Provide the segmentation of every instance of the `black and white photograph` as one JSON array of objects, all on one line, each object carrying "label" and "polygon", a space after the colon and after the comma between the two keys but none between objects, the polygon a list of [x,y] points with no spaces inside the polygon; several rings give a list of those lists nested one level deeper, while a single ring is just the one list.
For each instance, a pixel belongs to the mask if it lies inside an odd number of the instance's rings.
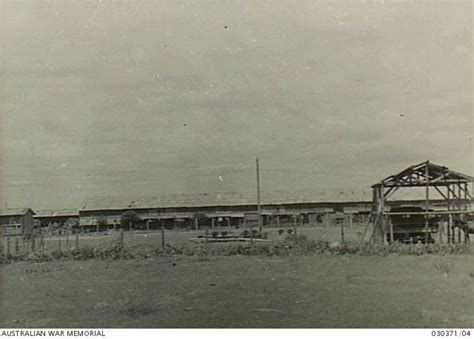
[{"label": "black and white photograph", "polygon": [[[473,178],[474,174],[473,1],[350,0],[0,0],[0,336],[116,337],[106,330],[171,329],[379,329],[384,336],[401,329],[424,330],[424,337],[474,337],[474,247]],[[55,334],[44,329],[64,329]]]}]

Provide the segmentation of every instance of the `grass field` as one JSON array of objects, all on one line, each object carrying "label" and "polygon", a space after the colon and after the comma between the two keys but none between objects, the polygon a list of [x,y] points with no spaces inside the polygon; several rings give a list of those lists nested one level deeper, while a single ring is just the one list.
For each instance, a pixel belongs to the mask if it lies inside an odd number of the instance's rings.
[{"label": "grass field", "polygon": [[242,256],[218,257],[155,257],[146,259],[117,261],[98,260],[78,261],[53,261],[41,263],[19,262],[1,266],[0,327],[228,327],[472,327],[474,323],[474,265],[472,256],[414,256],[363,257],[358,256],[296,257],[264,257]]}]

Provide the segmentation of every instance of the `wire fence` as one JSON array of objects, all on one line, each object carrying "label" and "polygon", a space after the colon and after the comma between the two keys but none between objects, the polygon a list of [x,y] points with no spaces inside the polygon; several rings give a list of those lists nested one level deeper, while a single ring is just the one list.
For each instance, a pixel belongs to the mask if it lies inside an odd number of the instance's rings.
[{"label": "wire fence", "polygon": [[293,223],[268,224],[259,230],[257,224],[248,224],[243,227],[207,226],[197,230],[175,229],[169,230],[164,227],[156,230],[128,230],[120,229],[86,233],[79,228],[58,228],[53,230],[46,228],[36,228],[28,234],[13,234],[9,232],[3,232],[0,245],[0,253],[5,258],[24,258],[30,255],[45,256],[55,256],[59,257],[64,254],[86,249],[90,251],[100,252],[112,248],[137,251],[143,253],[169,248],[179,248],[186,244],[199,243],[217,243],[243,241],[250,243],[254,241],[279,241],[290,235],[298,237],[304,237],[313,240],[335,241],[339,242],[350,241],[360,241],[360,236],[364,225],[360,223],[350,223],[346,222],[330,225]]}]

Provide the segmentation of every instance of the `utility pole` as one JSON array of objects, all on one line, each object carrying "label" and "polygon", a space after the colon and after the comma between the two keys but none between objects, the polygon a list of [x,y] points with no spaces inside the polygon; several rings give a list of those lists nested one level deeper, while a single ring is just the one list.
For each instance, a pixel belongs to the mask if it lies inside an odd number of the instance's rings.
[{"label": "utility pole", "polygon": [[425,179],[426,183],[425,198],[425,244],[428,244],[429,230],[428,232],[429,222],[429,214],[428,216],[429,210],[429,186],[430,182],[429,177],[429,161],[427,161],[425,167]]},{"label": "utility pole", "polygon": [[262,220],[261,211],[260,192],[260,182],[259,163],[259,159],[260,158],[256,157],[256,168],[257,188],[257,201],[258,219],[258,223],[259,231],[262,232]]}]

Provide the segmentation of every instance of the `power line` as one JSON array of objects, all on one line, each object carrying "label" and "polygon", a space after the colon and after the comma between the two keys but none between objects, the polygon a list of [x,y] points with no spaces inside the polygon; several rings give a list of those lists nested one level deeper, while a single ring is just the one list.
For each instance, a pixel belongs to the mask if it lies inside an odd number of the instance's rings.
[{"label": "power line", "polygon": [[[332,172],[327,171],[323,172],[324,171],[313,172],[297,171],[282,169],[281,169],[261,168],[262,171],[272,172],[276,172],[294,174],[313,175],[319,176],[321,175],[325,175],[332,174],[335,172],[331,171]],[[366,174],[351,174],[351,177],[357,176],[362,177],[364,177],[368,175]]]}]

